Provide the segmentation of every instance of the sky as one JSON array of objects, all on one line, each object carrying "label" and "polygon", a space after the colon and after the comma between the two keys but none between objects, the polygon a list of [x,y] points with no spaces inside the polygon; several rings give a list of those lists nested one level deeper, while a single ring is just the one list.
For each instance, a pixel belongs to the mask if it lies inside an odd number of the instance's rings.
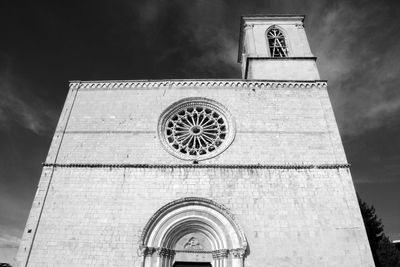
[{"label": "sky", "polygon": [[305,27],[312,51],[316,57],[321,78],[328,81],[328,89],[348,160],[352,165],[351,170],[356,190],[363,200],[374,206],[385,227],[385,232],[393,239],[400,239],[400,44],[400,1],[357,0],[349,1],[320,0],[316,1],[262,0],[223,0],[70,1],[30,1],[24,4],[17,1],[0,1],[0,247],[0,262],[12,262],[27,219],[41,172],[41,164],[45,159],[68,89],[68,80],[82,80],[228,78],[241,78],[237,56],[240,16],[246,14],[306,14]]}]

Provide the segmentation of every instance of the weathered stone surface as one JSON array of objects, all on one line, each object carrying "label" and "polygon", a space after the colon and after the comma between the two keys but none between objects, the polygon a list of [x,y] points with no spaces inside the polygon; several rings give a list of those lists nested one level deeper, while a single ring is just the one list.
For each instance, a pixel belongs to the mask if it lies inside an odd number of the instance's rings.
[{"label": "weathered stone surface", "polygon": [[[61,148],[53,145],[46,162],[51,162],[57,153],[57,163],[154,163],[177,164],[183,162],[179,159],[170,156],[161,145],[157,132],[157,124],[161,113],[174,102],[187,97],[203,97],[215,100],[223,105],[230,111],[236,122],[236,133],[235,140],[227,150],[219,156],[204,162],[204,164],[237,164],[245,162],[249,164],[324,163],[346,163],[337,128],[328,126],[335,123],[327,92],[325,87],[320,88],[315,85],[309,88],[260,88],[251,85],[247,87],[222,86],[208,88],[170,86],[166,88],[158,88],[92,89],[79,89],[64,135]],[[61,128],[55,133],[58,135],[65,130]]]},{"label": "weathered stone surface", "polygon": [[348,170],[287,170],[189,169],[133,169],[119,168],[113,169],[101,168],[56,168],[46,201],[30,258],[30,266],[61,265],[87,265],[140,266],[142,258],[137,255],[139,239],[144,226],[150,218],[161,206],[180,198],[190,196],[211,199],[226,206],[233,214],[245,233],[251,250],[245,261],[245,266],[368,266],[368,247],[350,175]]}]

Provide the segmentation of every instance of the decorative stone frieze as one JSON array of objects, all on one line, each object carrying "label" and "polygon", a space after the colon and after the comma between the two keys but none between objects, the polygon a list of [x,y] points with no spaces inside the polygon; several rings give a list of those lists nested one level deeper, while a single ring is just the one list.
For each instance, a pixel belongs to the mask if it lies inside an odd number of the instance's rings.
[{"label": "decorative stone frieze", "polygon": [[143,81],[137,80],[139,81],[74,81],[70,83],[70,86],[75,88],[79,87],[79,90],[91,90],[130,89],[135,89],[169,87],[193,87],[231,87],[254,88],[305,88],[327,88],[327,81],[323,80],[307,81],[279,81],[257,80],[187,80]]},{"label": "decorative stone frieze", "polygon": [[186,250],[174,250],[176,253],[181,252],[181,253],[196,254],[211,254],[212,252],[213,251],[205,250],[188,250],[184,249]]},{"label": "decorative stone frieze", "polygon": [[74,168],[200,168],[241,169],[343,169],[341,168],[348,169],[351,165],[347,163],[335,164],[294,164],[276,165],[254,164],[191,164],[101,164],[79,163],[69,163],[65,164],[57,163],[43,163],[42,165],[46,167]]},{"label": "decorative stone frieze", "polygon": [[175,255],[175,251],[174,250],[162,247],[159,247],[155,249],[158,256],[159,257],[164,257],[171,258]]},{"label": "decorative stone frieze", "polygon": [[229,250],[227,249],[222,249],[218,250],[212,251],[212,257],[215,259],[227,258],[229,253]]}]

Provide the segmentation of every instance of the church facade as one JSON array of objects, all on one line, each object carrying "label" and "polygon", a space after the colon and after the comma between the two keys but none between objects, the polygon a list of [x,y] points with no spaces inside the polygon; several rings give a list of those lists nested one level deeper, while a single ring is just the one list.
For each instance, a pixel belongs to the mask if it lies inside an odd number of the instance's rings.
[{"label": "church facade", "polygon": [[17,256],[19,266],[117,266],[158,267],[211,266],[215,267],[318,266],[374,266],[353,183],[327,91],[327,82],[320,79],[315,58],[310,50],[304,27],[304,16],[257,16],[242,16],[238,60],[242,65],[242,79],[232,80],[82,81],[71,81],[67,98],[52,141]]}]

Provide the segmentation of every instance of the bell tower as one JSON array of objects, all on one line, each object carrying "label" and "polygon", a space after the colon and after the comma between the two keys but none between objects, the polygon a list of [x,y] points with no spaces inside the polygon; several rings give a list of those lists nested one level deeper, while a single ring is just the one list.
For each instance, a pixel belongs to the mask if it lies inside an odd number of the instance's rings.
[{"label": "bell tower", "polygon": [[238,61],[242,64],[242,79],[291,80],[319,80],[320,78],[316,63],[316,58],[311,52],[304,28],[304,22],[305,16],[299,15],[252,15],[241,17],[241,26],[239,45]]}]

